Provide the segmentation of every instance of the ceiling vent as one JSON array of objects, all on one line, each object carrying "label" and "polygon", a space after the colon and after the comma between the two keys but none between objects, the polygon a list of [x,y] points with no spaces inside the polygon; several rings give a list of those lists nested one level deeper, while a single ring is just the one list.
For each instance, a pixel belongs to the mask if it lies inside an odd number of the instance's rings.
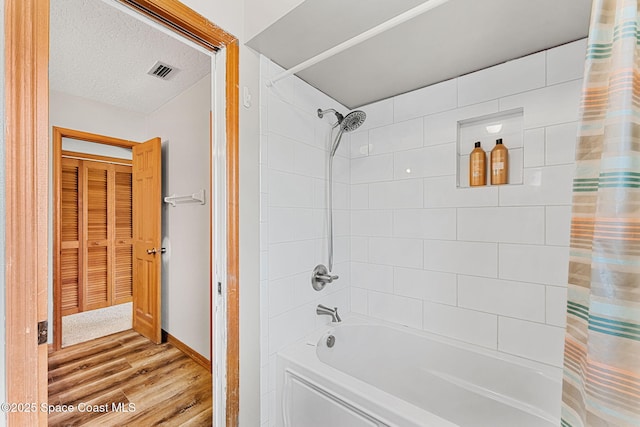
[{"label": "ceiling vent", "polygon": [[151,67],[151,69],[146,73],[164,80],[170,80],[179,70],[171,65],[158,61]]}]

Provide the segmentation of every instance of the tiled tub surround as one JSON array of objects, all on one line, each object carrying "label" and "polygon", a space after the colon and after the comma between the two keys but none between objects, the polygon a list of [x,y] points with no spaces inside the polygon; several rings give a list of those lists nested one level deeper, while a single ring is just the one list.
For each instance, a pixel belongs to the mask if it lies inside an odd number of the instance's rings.
[{"label": "tiled tub surround", "polygon": [[282,70],[262,56],[261,63],[261,175],[261,360],[262,364],[261,395],[262,425],[272,425],[275,421],[275,373],[277,352],[330,321],[329,316],[317,316],[314,308],[319,304],[339,308],[340,314],[349,312],[350,234],[349,194],[350,188],[349,159],[348,155],[349,135],[345,135],[334,161],[334,273],[341,277],[320,292],[314,291],[311,285],[311,272],[317,264],[328,264],[327,233],[327,170],[332,114],[321,120],[317,115],[317,108],[333,108],[346,113],[346,108],[295,77],[290,77],[269,88],[264,84],[267,79]]},{"label": "tiled tub surround", "polygon": [[[342,278],[319,293],[312,290],[308,280],[315,264],[326,261],[326,163],[330,125],[316,117],[316,108],[346,109],[293,76],[270,88],[261,85],[261,219],[262,417],[263,425],[275,425],[275,353],[330,319],[315,316],[315,305],[320,303],[363,314],[551,365],[560,377],[565,316],[571,194],[577,121],[586,41],[582,40],[360,108],[369,115],[361,129],[344,137],[335,164],[336,271]],[[523,184],[477,188],[456,188],[456,149],[457,121],[519,108],[523,108]],[[262,57],[263,82],[279,69]]]},{"label": "tiled tub surround", "polygon": [[[558,367],[562,365],[572,177],[584,54],[587,42],[582,40],[373,104],[362,109],[368,113],[366,128],[351,135],[351,310],[357,312]],[[456,142],[458,121],[523,107],[523,184],[475,188],[456,188]]]}]

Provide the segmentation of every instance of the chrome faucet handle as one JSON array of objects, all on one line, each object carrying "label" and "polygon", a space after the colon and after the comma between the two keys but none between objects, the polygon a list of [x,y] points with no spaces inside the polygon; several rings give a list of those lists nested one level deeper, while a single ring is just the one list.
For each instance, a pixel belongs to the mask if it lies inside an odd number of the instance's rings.
[{"label": "chrome faucet handle", "polygon": [[335,280],[339,279],[339,276],[337,275],[325,274],[319,274],[315,277],[319,280],[327,283],[331,283]]},{"label": "chrome faucet handle", "polygon": [[323,289],[327,285],[325,284],[331,283],[340,277],[337,275],[332,275],[329,271],[325,265],[319,264],[314,269],[312,273],[311,282],[314,290],[319,291]]}]

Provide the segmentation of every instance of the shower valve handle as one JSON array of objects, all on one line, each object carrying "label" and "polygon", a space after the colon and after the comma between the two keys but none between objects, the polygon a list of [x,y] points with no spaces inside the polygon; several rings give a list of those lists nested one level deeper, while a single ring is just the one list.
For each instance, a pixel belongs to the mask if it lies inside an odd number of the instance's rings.
[{"label": "shower valve handle", "polygon": [[339,276],[337,275],[325,274],[319,274],[315,277],[319,280],[327,283],[331,283],[335,280],[339,279]]},{"label": "shower valve handle", "polygon": [[332,275],[329,271],[326,266],[321,264],[317,265],[313,271],[311,279],[312,286],[314,290],[319,291],[323,289],[327,285],[325,284],[331,283],[339,278],[337,275]]}]

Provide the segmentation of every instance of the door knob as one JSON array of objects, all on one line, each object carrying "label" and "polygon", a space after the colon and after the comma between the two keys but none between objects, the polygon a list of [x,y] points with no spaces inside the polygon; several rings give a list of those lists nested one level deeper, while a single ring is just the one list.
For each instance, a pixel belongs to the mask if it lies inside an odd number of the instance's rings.
[{"label": "door knob", "polygon": [[157,252],[164,253],[166,252],[166,248],[161,248],[159,251],[155,248],[151,248],[153,249],[148,249],[146,250],[147,254],[151,254],[155,255]]}]

